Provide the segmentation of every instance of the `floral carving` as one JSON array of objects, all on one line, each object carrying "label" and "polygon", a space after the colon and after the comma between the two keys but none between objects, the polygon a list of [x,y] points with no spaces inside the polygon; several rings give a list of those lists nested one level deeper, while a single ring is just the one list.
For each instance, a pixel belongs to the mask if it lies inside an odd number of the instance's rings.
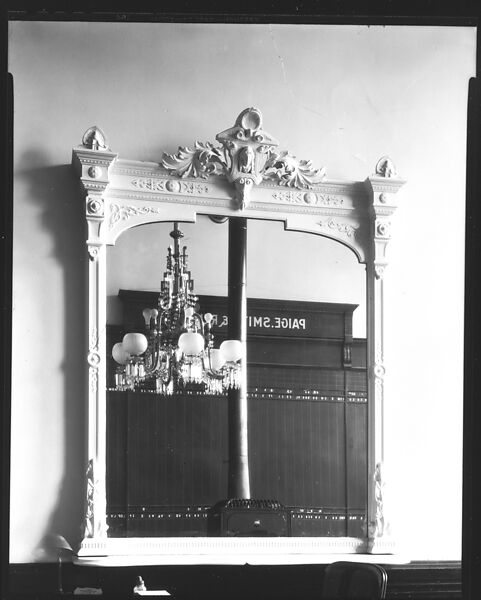
[{"label": "floral carving", "polygon": [[385,522],[383,500],[384,483],[382,476],[382,468],[381,463],[377,463],[374,474],[374,493],[376,505],[375,522],[374,537],[382,537],[385,529]]},{"label": "floral carving", "polygon": [[95,489],[94,480],[94,475],[93,460],[91,459],[88,463],[86,474],[86,482],[87,486],[86,501],[85,530],[84,537],[91,538],[94,536],[94,493]]},{"label": "floral carving", "polygon": [[91,366],[95,368],[99,365],[101,360],[100,356],[97,352],[93,351],[89,353],[87,357],[87,361]]},{"label": "floral carving", "polygon": [[153,214],[157,214],[161,212],[161,209],[157,207],[139,207],[119,205],[112,203],[110,206],[110,218],[109,225],[111,229],[117,222],[122,220],[126,220],[133,216],[145,215],[150,213]]},{"label": "floral carving", "polygon": [[145,190],[152,192],[162,192],[196,194],[203,194],[208,192],[209,190],[208,186],[189,181],[167,180],[152,178],[136,178],[131,181],[131,184],[138,189]]},{"label": "floral carving", "polygon": [[179,181],[173,180],[168,180],[166,183],[166,190],[172,193],[179,193],[181,190],[181,185]]},{"label": "floral carving", "polygon": [[390,236],[390,222],[386,220],[377,220],[376,225],[376,232],[379,237],[385,238],[389,238]]},{"label": "floral carving", "polygon": [[[183,178],[206,178],[212,175],[222,175],[235,185],[237,202],[241,210],[247,205],[253,184],[259,184],[264,180],[273,181],[282,186],[303,189],[308,189],[325,178],[325,169],[314,169],[310,161],[297,159],[286,151],[278,153],[273,150],[279,143],[262,128],[262,116],[259,110],[251,107],[243,110],[237,118],[234,126],[216,135],[216,138],[223,146],[215,146],[209,142],[196,142],[192,148],[180,146],[176,154],[163,153],[160,163],[171,175]],[[316,196],[306,196],[301,200],[308,204],[318,203]]]},{"label": "floral carving", "polygon": [[[193,194],[201,194],[208,193],[209,189],[207,185],[202,185],[202,184],[185,181],[182,181],[180,190],[184,193]],[[168,185],[171,182],[167,182]]]},{"label": "floral carving", "polygon": [[90,366],[89,369],[89,374],[90,388],[91,392],[95,394],[97,392],[98,382],[98,368],[96,367]]},{"label": "floral carving", "polygon": [[165,181],[161,179],[147,178],[138,178],[131,181],[132,185],[140,189],[154,192],[158,191],[165,192]]},{"label": "floral carving", "polygon": [[102,168],[101,167],[97,165],[92,165],[88,170],[88,174],[91,178],[96,179],[97,179],[101,176],[102,172]]},{"label": "floral carving", "polygon": [[280,153],[271,153],[266,163],[263,175],[264,179],[276,181],[280,185],[301,188],[309,188],[313,185],[322,181],[325,177],[325,168],[314,169],[310,160],[299,160],[294,156],[290,155],[286,150]]},{"label": "floral carving", "polygon": [[88,200],[87,207],[87,212],[92,215],[102,216],[104,208],[104,203],[102,198],[92,197]]},{"label": "floral carving", "polygon": [[277,200],[291,203],[328,206],[338,206],[342,205],[344,201],[342,197],[320,194],[313,192],[306,192],[300,191],[288,190],[286,191],[280,191],[272,194],[273,198]]},{"label": "floral carving", "polygon": [[167,169],[171,175],[175,175],[181,177],[195,177],[207,178],[209,175],[224,174],[229,165],[229,160],[224,148],[215,146],[209,142],[204,143],[196,141],[193,148],[185,147],[179,147],[178,152],[174,154],[163,153],[160,163],[163,167]]},{"label": "floral carving", "polygon": [[348,224],[344,223],[337,222],[332,219],[325,221],[318,221],[318,225],[323,228],[328,228],[336,231],[340,233],[343,233],[350,237],[354,236],[355,232],[356,232],[357,228]]}]

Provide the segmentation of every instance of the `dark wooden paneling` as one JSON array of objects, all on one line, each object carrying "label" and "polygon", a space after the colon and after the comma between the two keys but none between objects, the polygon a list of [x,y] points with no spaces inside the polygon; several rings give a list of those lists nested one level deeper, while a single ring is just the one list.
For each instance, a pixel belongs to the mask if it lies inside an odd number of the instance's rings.
[{"label": "dark wooden paneling", "polygon": [[107,501],[109,505],[118,506],[125,505],[126,498],[127,466],[127,442],[128,438],[127,433],[127,407],[126,394],[121,392],[108,392],[107,399],[107,411],[106,446],[107,450],[106,459],[108,477],[107,494]]},{"label": "dark wooden paneling", "polygon": [[201,396],[178,396],[164,397],[154,394],[131,393],[126,395],[128,403],[128,503],[135,505],[201,505],[214,503],[225,495],[227,473],[226,464],[227,457],[226,402],[223,397]]},{"label": "dark wooden paneling", "polygon": [[[251,497],[276,499],[288,507],[292,528],[299,535],[364,535],[366,514],[367,393],[365,340],[352,340],[352,315],[355,305],[252,299],[248,301],[248,384]],[[108,498],[110,535],[171,535],[177,530],[179,535],[205,535],[207,519],[192,515],[196,508],[212,506],[227,495],[227,402],[225,398],[187,395],[167,398],[153,394],[111,392],[108,397]],[[124,303],[126,328],[142,327],[141,310],[146,305],[155,305],[156,293],[120,291]],[[216,314],[220,338],[227,332],[226,298],[206,296],[200,298],[202,310]],[[117,327],[111,328],[110,341],[124,333]],[[347,345],[353,367],[345,362]]]},{"label": "dark wooden paneling", "polygon": [[[178,535],[200,535],[206,532],[206,517],[193,516],[199,507],[209,507],[225,497],[227,471],[226,402],[222,397],[188,396],[163,397],[156,394],[142,393],[108,392],[108,498],[110,535],[173,535],[177,527]],[[249,398],[250,425],[249,432],[252,497],[273,498],[294,509],[296,522],[292,529],[301,535],[361,535],[365,519],[366,495],[366,402],[356,403],[340,400],[259,398]]]},{"label": "dark wooden paneling", "polygon": [[249,428],[250,442],[251,484],[254,497],[265,498],[275,498],[284,504],[298,506],[342,506],[345,499],[345,468],[343,403],[322,402],[298,402],[286,400],[273,399],[250,401],[250,424]]},{"label": "dark wooden paneling", "polygon": [[[140,573],[149,589],[166,589],[171,592],[173,600],[194,600],[200,598],[243,600],[319,600],[325,565],[239,566],[183,566],[89,567],[64,564],[64,590],[69,593],[77,586],[103,588],[103,598],[114,598],[120,600],[132,598],[132,589],[136,578]],[[461,599],[461,563],[454,562],[428,562],[403,565],[383,565],[388,575],[387,600],[457,600]],[[14,564],[10,566],[9,598],[29,600],[48,598],[53,600],[57,579],[56,564]]]},{"label": "dark wooden paneling", "polygon": [[346,429],[346,476],[347,492],[346,503],[348,509],[358,510],[367,505],[367,403],[346,402],[345,407]]}]

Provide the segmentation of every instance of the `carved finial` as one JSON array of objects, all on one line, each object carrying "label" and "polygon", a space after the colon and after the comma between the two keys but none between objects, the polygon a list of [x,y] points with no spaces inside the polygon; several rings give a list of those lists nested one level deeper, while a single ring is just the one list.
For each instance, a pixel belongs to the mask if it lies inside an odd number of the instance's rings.
[{"label": "carved finial", "polygon": [[377,162],[375,170],[375,175],[387,178],[396,177],[397,173],[395,166],[391,159],[387,156],[384,156]]},{"label": "carved finial", "polygon": [[249,192],[253,184],[260,184],[263,178],[263,171],[270,152],[278,143],[272,136],[262,129],[262,114],[258,109],[251,107],[242,111],[237,118],[233,127],[217,134],[216,139],[221,142],[229,159],[229,165],[226,171],[227,178],[236,185],[238,205],[242,209],[248,204]]},{"label": "carved finial", "polygon": [[262,129],[262,115],[258,109],[251,107],[242,111],[237,118],[234,126],[216,135],[216,139],[221,142],[230,158],[230,163],[227,176],[233,183],[246,175],[254,182],[259,184],[262,180],[261,172],[267,160],[267,153],[274,147],[279,144],[272,136]]},{"label": "carved finial", "polygon": [[95,150],[99,150],[106,151],[110,150],[107,143],[106,136],[100,128],[96,126],[91,126],[84,134],[82,140],[82,145],[90,149]]}]

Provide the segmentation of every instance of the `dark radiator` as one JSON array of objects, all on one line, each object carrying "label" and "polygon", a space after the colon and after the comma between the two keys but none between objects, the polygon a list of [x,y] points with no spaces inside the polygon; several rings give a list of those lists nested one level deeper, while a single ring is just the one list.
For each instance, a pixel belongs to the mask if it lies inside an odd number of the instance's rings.
[{"label": "dark radiator", "polygon": [[211,531],[221,536],[247,536],[252,537],[265,536],[290,536],[290,522],[286,508],[279,502],[275,500],[247,499],[230,499],[225,501],[218,502],[212,509],[211,522]]}]

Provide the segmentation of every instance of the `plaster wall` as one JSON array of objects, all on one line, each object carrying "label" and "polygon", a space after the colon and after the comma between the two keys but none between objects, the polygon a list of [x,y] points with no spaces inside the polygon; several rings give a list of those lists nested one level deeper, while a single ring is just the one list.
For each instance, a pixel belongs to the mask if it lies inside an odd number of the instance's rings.
[{"label": "plaster wall", "polygon": [[[460,559],[461,545],[463,300],[466,111],[468,80],[475,72],[475,32],[474,28],[330,26],[10,22],[9,35],[9,66],[14,78],[14,242],[11,491],[11,562],[25,562],[45,558],[39,550],[45,532],[62,533],[74,546],[82,531],[85,459],[85,331],[86,265],[84,209],[78,185],[70,165],[71,147],[79,144],[84,131],[94,123],[106,131],[111,148],[124,158],[156,162],[163,150],[171,152],[196,140],[213,141],[214,134],[231,125],[241,109],[254,105],[263,111],[265,129],[279,139],[282,147],[327,169],[329,179],[365,180],[381,156],[389,154],[408,183],[398,195],[399,207],[394,217],[386,276],[388,392],[385,446],[389,489],[386,499],[395,516],[393,528],[411,559]],[[252,296],[283,295],[281,256],[296,256],[298,244],[272,232],[269,258],[261,236],[249,240]],[[319,287],[319,300],[364,302],[362,269],[349,251],[337,246],[323,272],[330,283]],[[191,264],[199,293],[219,293],[223,284],[216,277],[225,266],[225,255],[218,253],[214,269],[207,255],[216,259],[216,245],[204,246],[204,257]],[[142,248],[153,268],[163,260],[167,238],[162,234],[157,242],[137,238],[136,248]],[[118,280],[109,279],[109,295],[134,281],[118,271]],[[332,273],[334,264],[352,274],[343,281]],[[323,239],[317,241],[316,257],[327,253]],[[363,335],[363,319],[357,321],[355,335]],[[263,273],[276,271],[267,286]]]}]

